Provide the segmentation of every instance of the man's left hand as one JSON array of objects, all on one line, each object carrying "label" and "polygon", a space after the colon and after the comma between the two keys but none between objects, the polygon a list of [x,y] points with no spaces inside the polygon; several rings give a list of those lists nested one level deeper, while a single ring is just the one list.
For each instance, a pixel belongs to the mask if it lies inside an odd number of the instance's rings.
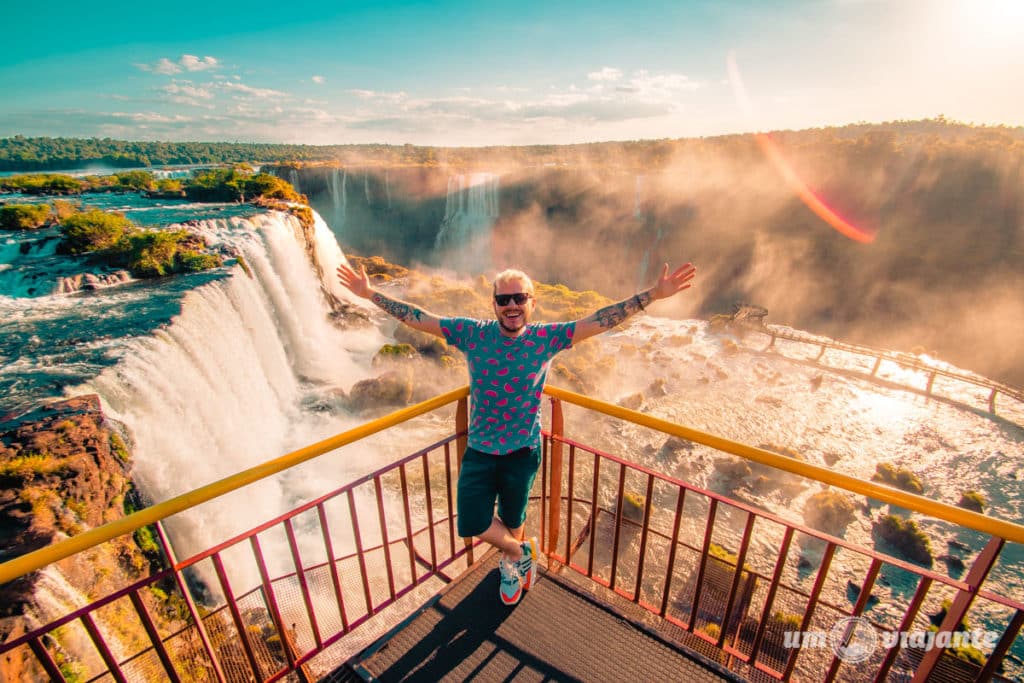
[{"label": "man's left hand", "polygon": [[651,290],[651,299],[662,299],[670,297],[692,286],[692,281],[695,276],[696,269],[692,263],[686,263],[669,274],[669,265],[665,263],[661,276],[656,284]]}]

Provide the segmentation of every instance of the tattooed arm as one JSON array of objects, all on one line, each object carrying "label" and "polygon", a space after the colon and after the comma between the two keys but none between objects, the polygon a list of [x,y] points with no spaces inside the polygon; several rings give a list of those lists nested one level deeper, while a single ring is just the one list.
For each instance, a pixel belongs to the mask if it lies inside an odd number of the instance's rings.
[{"label": "tattooed arm", "polygon": [[577,321],[573,341],[577,343],[615,327],[631,316],[646,308],[652,301],[669,297],[690,287],[695,273],[695,267],[688,262],[670,274],[668,264],[664,265],[662,274],[655,286],[624,300],[602,308],[586,318]]},{"label": "tattooed arm", "polygon": [[368,299],[391,316],[415,329],[444,338],[439,317],[412,304],[389,297],[373,289],[370,284],[369,279],[364,267],[359,274],[346,264],[340,264],[337,269],[337,274],[340,282],[357,296]]}]

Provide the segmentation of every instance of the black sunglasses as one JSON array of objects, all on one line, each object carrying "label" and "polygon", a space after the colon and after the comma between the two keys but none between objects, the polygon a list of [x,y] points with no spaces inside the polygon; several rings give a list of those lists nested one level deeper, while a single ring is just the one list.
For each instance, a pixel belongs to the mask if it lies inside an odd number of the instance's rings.
[{"label": "black sunglasses", "polygon": [[521,293],[507,294],[498,294],[494,295],[494,299],[497,305],[502,307],[507,306],[513,301],[518,305],[524,305],[532,296],[528,293]]}]

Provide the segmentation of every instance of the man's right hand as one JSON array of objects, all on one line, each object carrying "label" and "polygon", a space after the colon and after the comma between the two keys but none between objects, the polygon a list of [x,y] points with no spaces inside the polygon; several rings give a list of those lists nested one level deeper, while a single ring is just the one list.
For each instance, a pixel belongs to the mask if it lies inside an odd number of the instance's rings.
[{"label": "man's right hand", "polygon": [[339,265],[336,271],[341,284],[351,291],[357,296],[368,299],[372,296],[373,292],[365,267],[361,267],[361,273],[357,273],[347,264],[344,263]]}]

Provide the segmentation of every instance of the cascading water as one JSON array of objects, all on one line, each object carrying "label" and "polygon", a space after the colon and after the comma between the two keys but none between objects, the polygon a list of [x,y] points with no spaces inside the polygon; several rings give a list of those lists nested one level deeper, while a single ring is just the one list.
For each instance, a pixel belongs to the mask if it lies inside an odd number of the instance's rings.
[{"label": "cascading water", "polygon": [[646,178],[642,175],[638,175],[635,179],[634,206],[634,218],[638,220],[643,220],[644,218],[643,204],[644,190]]},{"label": "cascading water", "polygon": [[[75,392],[96,391],[104,401],[106,412],[129,426],[133,439],[134,474],[146,496],[160,501],[230,475],[343,430],[356,420],[305,409],[320,397],[371,375],[369,360],[384,339],[374,330],[339,331],[328,322],[329,309],[321,291],[321,283],[297,237],[298,221],[287,214],[273,213],[247,219],[205,220],[197,228],[210,243],[228,243],[243,256],[254,277],[245,277],[241,272],[190,291],[182,302],[182,312],[170,325],[152,335],[131,340],[124,359]],[[289,509],[324,481],[344,483],[373,464],[372,456],[358,461],[322,458],[312,467],[300,468],[274,479],[263,481],[173,520],[169,526],[178,555],[182,557],[217,543],[251,525],[253,519],[268,519]],[[324,222],[318,221],[316,241],[317,259],[329,274],[344,258]],[[338,298],[351,297],[331,277],[326,284]],[[240,580],[256,580],[251,573]]]},{"label": "cascading water", "polygon": [[435,252],[440,263],[464,274],[476,274],[490,271],[492,266],[491,251],[491,231],[499,215],[499,176],[490,172],[450,176],[448,183],[445,214],[435,241]]},{"label": "cascading water", "polygon": [[301,193],[299,182],[299,177],[298,170],[294,168],[290,168],[288,174],[288,181],[293,187],[296,193]]},{"label": "cascading water", "polygon": [[[240,268],[68,296],[49,294],[31,299],[6,289],[0,299],[0,375],[6,395],[37,394],[51,382],[72,386],[67,393],[99,392],[109,415],[126,423],[132,436],[134,473],[148,497],[158,501],[235,473],[361,422],[362,418],[308,409],[320,398],[372,374],[369,359],[386,339],[374,328],[343,332],[327,322],[330,310],[322,292],[347,299],[332,270],[344,257],[326,224],[317,217],[313,238],[320,274],[310,265],[297,221],[288,214],[273,212],[198,221],[196,228],[210,241],[238,251],[252,270],[249,278]],[[645,390],[644,412],[747,443],[791,447],[815,463],[869,480],[878,462],[889,462],[922,474],[926,495],[954,504],[961,490],[978,489],[989,499],[991,516],[1019,521],[1024,513],[1024,493],[1018,483],[1024,472],[1024,418],[1019,407],[1001,407],[1006,419],[894,389],[771,354],[737,353],[736,342],[710,331],[706,323],[657,317],[656,312],[590,342],[618,359],[596,397],[614,400]],[[429,441],[421,435],[397,432],[352,454],[346,451],[328,455],[171,520],[168,525],[178,554],[182,558],[317,496]],[[793,519],[815,487],[757,493],[726,481],[714,464],[725,456],[701,447],[666,458],[657,454],[664,439],[633,426],[600,424],[582,441],[722,493],[737,495]],[[450,248],[490,229],[498,215],[497,176],[481,175],[451,177],[439,247]],[[18,283],[16,271],[34,268],[33,254],[50,259],[44,243],[26,248],[9,241],[3,245],[3,283]],[[1019,597],[1024,585],[1018,570],[1022,549],[1008,546],[993,574],[994,589]],[[952,539],[967,563],[980,548],[978,540],[943,523],[924,522],[937,547]],[[850,541],[872,547],[871,521],[877,510],[862,510],[845,535]],[[228,564],[232,581],[248,587],[259,580],[252,563]],[[912,385],[921,381],[912,372],[889,371],[889,380]],[[627,362],[654,339],[659,339],[640,363]],[[965,404],[985,405],[985,392],[962,398]],[[269,544],[263,549],[274,561],[287,555]],[[768,553],[773,539],[755,538],[755,546]],[[40,381],[32,379],[33,364],[46,371]],[[658,393],[647,390],[660,381]]]},{"label": "cascading water", "polygon": [[329,190],[335,215],[335,220],[339,229],[343,228],[346,219],[347,207],[347,170],[335,168],[331,172],[331,176],[329,186]]},{"label": "cascading water", "polygon": [[[53,566],[39,571],[35,602],[28,613],[30,627],[42,626],[56,620],[89,604],[89,598],[78,590]],[[80,673],[102,671],[105,667],[87,632],[78,622],[72,622],[61,630],[60,645],[64,651],[72,653],[74,664],[72,670]],[[131,628],[130,624],[96,620],[96,626],[101,632],[113,655],[122,661],[126,652],[131,652],[131,648],[123,646],[121,628]]]}]

